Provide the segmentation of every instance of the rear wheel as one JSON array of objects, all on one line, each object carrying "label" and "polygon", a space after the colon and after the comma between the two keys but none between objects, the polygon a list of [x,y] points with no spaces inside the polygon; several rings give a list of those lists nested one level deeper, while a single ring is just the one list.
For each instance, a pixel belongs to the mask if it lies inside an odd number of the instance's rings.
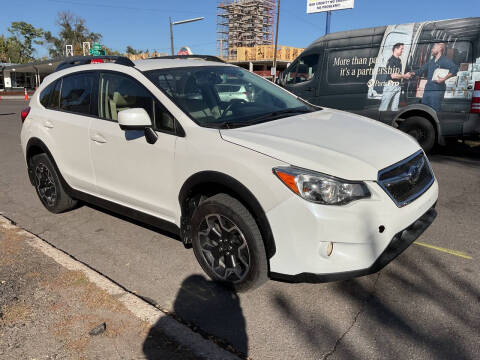
[{"label": "rear wheel", "polygon": [[264,246],[259,229],[252,215],[238,200],[226,194],[217,194],[201,203],[195,211],[192,218],[193,247],[196,258],[204,270],[213,280],[231,285],[238,291],[254,290],[268,279],[268,265]]},{"label": "rear wheel", "polygon": [[47,210],[54,213],[59,213],[75,208],[77,201],[69,196],[61,184],[59,175],[55,169],[53,163],[47,154],[43,153],[34,156],[31,160],[30,165],[34,178],[35,189],[40,200]]},{"label": "rear wheel", "polygon": [[399,124],[399,129],[415,138],[420,145],[426,153],[430,152],[433,148],[435,144],[435,130],[432,124],[428,119],[419,116],[415,116],[407,119]]}]

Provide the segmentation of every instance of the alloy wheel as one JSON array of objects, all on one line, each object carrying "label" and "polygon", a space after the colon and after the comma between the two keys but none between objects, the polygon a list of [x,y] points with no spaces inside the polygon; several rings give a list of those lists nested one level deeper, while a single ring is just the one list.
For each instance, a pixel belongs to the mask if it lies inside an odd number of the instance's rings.
[{"label": "alloy wheel", "polygon": [[237,283],[242,281],[248,273],[250,268],[250,252],[244,235],[240,229],[233,221],[222,215],[218,214],[208,214],[202,221],[198,235],[201,251],[201,255],[211,270],[222,280]]},{"label": "alloy wheel", "polygon": [[49,169],[42,163],[41,163],[36,167],[35,171],[36,185],[38,193],[40,197],[48,206],[53,207],[57,199],[57,191],[54,179]]}]

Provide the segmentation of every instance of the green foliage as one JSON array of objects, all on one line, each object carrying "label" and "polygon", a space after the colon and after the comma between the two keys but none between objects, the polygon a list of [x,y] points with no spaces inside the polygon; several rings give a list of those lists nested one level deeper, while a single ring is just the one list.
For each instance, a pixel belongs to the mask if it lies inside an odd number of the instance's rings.
[{"label": "green foliage", "polygon": [[83,55],[82,42],[89,42],[92,44],[101,40],[102,36],[101,34],[92,32],[86,27],[84,19],[67,11],[65,11],[58,13],[56,24],[61,28],[57,36],[55,36],[49,31],[45,31],[45,39],[49,46],[49,55],[52,57],[59,57],[65,55],[65,45],[73,45],[74,51],[74,55]]},{"label": "green foliage", "polygon": [[127,54],[135,55],[145,53],[143,52],[148,52],[148,50],[146,51],[132,48],[134,47],[128,46],[127,45],[125,52]]},{"label": "green foliage", "polygon": [[21,21],[22,22],[12,22],[8,30],[11,36],[7,37],[0,35],[0,61],[4,62],[21,63],[25,63],[33,60],[35,51],[34,45],[42,45],[44,41],[40,40],[43,35],[43,30],[25,22]]}]

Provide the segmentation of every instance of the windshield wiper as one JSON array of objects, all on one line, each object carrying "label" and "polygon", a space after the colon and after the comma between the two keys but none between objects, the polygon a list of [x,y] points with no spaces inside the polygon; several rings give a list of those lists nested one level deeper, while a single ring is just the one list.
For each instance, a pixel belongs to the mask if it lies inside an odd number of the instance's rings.
[{"label": "windshield wiper", "polygon": [[249,125],[251,125],[247,122],[242,121],[244,122],[237,121],[239,122],[231,121],[223,121],[221,122],[214,122],[203,125],[205,127],[211,128],[226,129],[232,129],[238,127]]},{"label": "windshield wiper", "polygon": [[285,117],[284,115],[292,114],[309,113],[314,111],[307,109],[283,109],[285,110],[280,110],[269,113],[266,114],[249,121],[228,121],[214,122],[203,125],[205,127],[223,129],[231,129],[246,126],[253,125]]},{"label": "windshield wiper", "polygon": [[282,118],[287,116],[282,116],[285,115],[294,114],[309,113],[314,111],[307,109],[286,109],[284,110],[280,110],[269,113],[261,116],[254,119],[248,123],[249,125],[256,124]]}]

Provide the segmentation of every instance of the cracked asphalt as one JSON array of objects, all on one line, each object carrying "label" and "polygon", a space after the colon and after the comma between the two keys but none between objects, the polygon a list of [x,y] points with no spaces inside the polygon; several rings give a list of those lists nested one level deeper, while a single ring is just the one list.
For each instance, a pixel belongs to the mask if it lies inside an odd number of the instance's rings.
[{"label": "cracked asphalt", "polygon": [[287,284],[271,281],[255,292],[237,295],[228,293],[205,278],[191,251],[184,249],[181,243],[170,235],[93,207],[85,206],[64,214],[53,215],[43,208],[28,180],[20,147],[19,134],[21,126],[19,113],[25,102],[0,100],[0,123],[0,210],[4,215],[132,291],[170,311],[205,335],[214,335],[245,355],[257,359],[478,359],[480,352],[478,337],[480,326],[480,243],[480,146],[470,148],[460,144],[449,147],[430,157],[440,185],[439,214],[435,222],[419,239],[425,243],[466,253],[473,259],[463,258],[415,244],[379,273],[347,281],[323,284]]}]

